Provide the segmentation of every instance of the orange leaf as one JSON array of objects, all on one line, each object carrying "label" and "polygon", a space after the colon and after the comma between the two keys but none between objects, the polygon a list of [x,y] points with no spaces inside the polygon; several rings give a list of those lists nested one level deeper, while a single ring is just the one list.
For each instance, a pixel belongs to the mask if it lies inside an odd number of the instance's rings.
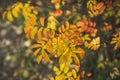
[{"label": "orange leaf", "polygon": [[33,56],[37,56],[37,55],[39,52],[41,48],[37,48],[39,49],[35,50],[33,54],[35,55]]},{"label": "orange leaf", "polygon": [[34,27],[31,32],[30,35],[31,39],[34,39],[35,38],[36,30],[37,32],[37,27]]},{"label": "orange leaf", "polygon": [[44,17],[40,17],[40,19],[39,19],[42,26],[44,26],[44,22],[45,18]]},{"label": "orange leaf", "polygon": [[81,27],[85,26],[84,22],[77,22],[77,26],[83,26]]},{"label": "orange leaf", "polygon": [[37,56],[36,61],[38,64],[39,64],[42,59],[42,55],[38,55],[40,56]]},{"label": "orange leaf", "polygon": [[31,47],[35,48],[42,47],[41,44],[33,44],[33,46]]}]

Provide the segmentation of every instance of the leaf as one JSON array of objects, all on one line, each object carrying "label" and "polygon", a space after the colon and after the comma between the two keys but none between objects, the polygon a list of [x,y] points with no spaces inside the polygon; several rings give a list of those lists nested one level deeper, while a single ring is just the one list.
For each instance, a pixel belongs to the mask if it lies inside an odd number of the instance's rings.
[{"label": "leaf", "polygon": [[55,66],[53,67],[53,71],[56,71],[54,72],[59,71],[59,68]]},{"label": "leaf", "polygon": [[116,49],[120,48],[120,32],[115,33],[117,34],[113,34],[114,37],[112,39],[110,43],[110,44],[114,44],[115,46],[114,45],[114,50],[118,50]]},{"label": "leaf", "polygon": [[37,32],[37,39],[40,40],[42,39],[42,32],[43,28],[39,28]]},{"label": "leaf", "polygon": [[64,64],[65,60],[63,56],[60,56],[59,60],[59,64]]},{"label": "leaf", "polygon": [[33,44],[32,48],[33,47],[34,48],[38,48],[43,46],[40,44]]},{"label": "leaf", "polygon": [[37,27],[34,27],[31,32],[30,35],[31,39],[34,39],[35,38],[36,30],[37,32]]},{"label": "leaf", "polygon": [[7,11],[4,11],[2,15],[2,19],[4,20],[6,15],[7,15]]},{"label": "leaf", "polygon": [[68,30],[70,25],[68,21],[65,22],[66,30]]},{"label": "leaf", "polygon": [[56,30],[56,26],[58,22],[55,18],[54,16],[49,16],[48,19],[47,28],[50,29]]},{"label": "leaf", "polygon": [[85,25],[85,23],[83,22],[77,22],[77,26],[81,26],[84,27]]},{"label": "leaf", "polygon": [[50,21],[57,23],[58,23],[57,19],[53,16],[49,16],[48,18],[48,22],[52,22]]},{"label": "leaf", "polygon": [[18,18],[19,14],[18,16],[19,12],[18,14],[19,10],[19,8],[16,7],[12,9],[12,15],[16,18]]},{"label": "leaf", "polygon": [[7,19],[12,22],[13,21],[13,17],[11,11],[8,11],[7,14]]},{"label": "leaf", "polygon": [[50,29],[56,30],[56,24],[57,26],[56,22],[48,22],[47,24],[47,28]]},{"label": "leaf", "polygon": [[80,65],[80,62],[76,54],[73,54],[72,56],[74,61],[76,65]]},{"label": "leaf", "polygon": [[52,52],[54,53],[50,53],[56,57],[58,57],[64,53],[67,47],[67,46],[63,41],[63,40],[58,37],[59,38],[53,38],[51,43],[53,47],[54,52],[53,50]]},{"label": "leaf", "polygon": [[[58,77],[61,73],[61,71],[57,71],[55,72]],[[55,78],[57,79],[55,80],[61,80],[59,79]],[[60,77],[58,78],[63,78],[61,77]]]},{"label": "leaf", "polygon": [[69,71],[69,66],[67,65],[65,65],[63,72],[66,73]]},{"label": "leaf", "polygon": [[63,64],[60,64],[60,70],[62,71],[64,69],[65,65],[65,63],[61,63]]},{"label": "leaf", "polygon": [[41,49],[42,48],[37,48],[39,49],[35,50],[33,54],[35,55],[33,56],[37,56],[37,55]]},{"label": "leaf", "polygon": [[55,34],[55,30],[50,30],[48,33],[48,37],[50,38],[54,38]]},{"label": "leaf", "polygon": [[80,67],[80,65],[75,65],[74,69],[78,72]]},{"label": "leaf", "polygon": [[24,32],[27,33],[29,32],[32,27],[33,26],[25,26],[24,28]]},{"label": "leaf", "polygon": [[104,6],[99,9],[99,14],[102,14],[104,11],[106,7],[107,6]]},{"label": "leaf", "polygon": [[62,55],[63,56],[68,53],[69,49],[68,46],[67,48]]},{"label": "leaf", "polygon": [[44,26],[44,22],[45,18],[44,17],[40,17],[39,22],[40,20],[41,25]]},{"label": "leaf", "polygon": [[99,9],[105,5],[103,4],[105,3],[102,2],[98,3],[97,8],[98,9]]},{"label": "leaf", "polygon": [[74,78],[73,77],[69,77],[68,80],[74,80]]},{"label": "leaf", "polygon": [[52,76],[50,79],[51,80],[55,80]]},{"label": "leaf", "polygon": [[72,51],[75,53],[78,53],[79,54],[81,59],[83,59],[85,56],[85,52],[82,48],[78,48]]},{"label": "leaf", "polygon": [[42,59],[42,55],[38,55],[36,59],[36,62],[39,64]]},{"label": "leaf", "polygon": [[48,29],[46,28],[45,27],[42,31],[42,37],[47,38],[48,36],[48,32],[47,34]]},{"label": "leaf", "polygon": [[63,25],[61,25],[61,31],[64,32],[65,32],[65,26]]},{"label": "leaf", "polygon": [[42,55],[44,59],[46,62],[50,62],[50,59],[48,55],[44,49],[42,47]]},{"label": "leaf", "polygon": [[72,74],[75,79],[77,76],[76,72],[73,68],[72,70]]},{"label": "leaf", "polygon": [[76,80],[80,80],[80,75],[78,75],[76,79]]},{"label": "leaf", "polygon": [[71,77],[72,76],[72,72],[68,72],[67,75],[67,77]]},{"label": "leaf", "polygon": [[87,44],[86,42],[86,47],[87,47],[93,50],[97,50],[100,46],[100,37],[96,37],[98,38],[94,38],[90,43],[91,44]]},{"label": "leaf", "polygon": [[84,34],[86,35],[82,36],[82,40],[83,42],[91,40],[90,36],[89,38],[90,35],[88,34]]}]

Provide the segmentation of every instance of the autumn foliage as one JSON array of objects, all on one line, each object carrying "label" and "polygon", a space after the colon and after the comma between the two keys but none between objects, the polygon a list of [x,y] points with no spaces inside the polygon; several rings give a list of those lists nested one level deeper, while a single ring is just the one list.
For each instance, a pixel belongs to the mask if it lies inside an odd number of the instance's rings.
[{"label": "autumn foliage", "polygon": [[[116,27],[120,23],[120,19],[117,18],[120,17],[120,5],[120,4],[117,4],[117,1],[113,3],[112,1],[108,0],[99,1],[95,0],[88,0],[86,1],[82,0],[78,0],[79,5],[75,4],[74,4],[69,0],[68,1],[64,0],[51,0],[49,5],[53,5],[52,9],[51,9],[47,12],[42,13],[45,15],[41,15],[41,11],[39,11],[39,6],[34,6],[33,7],[32,2],[29,1],[25,3],[19,2],[13,4],[13,5],[6,8],[2,15],[3,20],[7,20],[11,22],[13,22],[17,19],[22,15],[24,19],[23,23],[24,25],[24,32],[27,39],[30,39],[34,41],[32,48],[34,49],[34,53],[32,54],[36,57],[36,61],[39,65],[42,59],[43,60],[47,63],[51,62],[53,58],[57,59],[59,64],[56,64],[53,68],[53,70],[55,74],[55,76],[51,77],[50,80],[91,80],[92,73],[81,70],[81,66],[85,64],[80,63],[83,60],[88,56],[85,55],[90,54],[85,50],[94,51],[98,52],[101,48],[102,47],[106,47],[104,46],[109,45],[113,47],[112,51],[115,52],[119,50],[120,48],[120,28]],[[101,33],[102,33],[107,36],[108,39],[111,39],[108,41],[104,41],[101,35]],[[110,23],[108,20],[112,15],[115,20],[116,21],[114,23]],[[82,11],[77,8],[81,8],[80,7],[86,10],[86,13],[82,13]],[[114,7],[119,9],[115,9],[115,13],[114,11]],[[86,2],[83,5],[82,2]],[[110,32],[110,35],[106,34]],[[101,65],[98,66],[101,67]]]}]

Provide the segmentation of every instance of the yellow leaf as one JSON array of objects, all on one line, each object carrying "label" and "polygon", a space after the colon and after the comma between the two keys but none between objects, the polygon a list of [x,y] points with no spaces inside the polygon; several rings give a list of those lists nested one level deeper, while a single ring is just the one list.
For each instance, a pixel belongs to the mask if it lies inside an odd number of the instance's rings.
[{"label": "yellow leaf", "polygon": [[65,28],[64,25],[61,25],[61,28],[62,32],[65,32]]},{"label": "yellow leaf", "polygon": [[68,46],[67,48],[62,55],[63,56],[66,54],[68,54],[69,50]]},{"label": "yellow leaf", "polygon": [[76,79],[76,80],[80,80],[80,75],[78,75]]},{"label": "yellow leaf", "polygon": [[94,16],[91,11],[88,11],[88,12],[90,16],[90,17],[94,17]]},{"label": "yellow leaf", "polygon": [[59,64],[63,64],[65,61],[63,56],[60,56],[59,60]]},{"label": "yellow leaf", "polygon": [[68,80],[75,80],[73,77],[69,77]]},{"label": "yellow leaf", "polygon": [[3,11],[2,18],[4,20],[7,13],[7,11],[5,11],[4,13]]},{"label": "yellow leaf", "polygon": [[37,48],[39,49],[35,50],[33,54],[35,55],[33,56],[37,56],[37,55],[39,52],[41,48]]},{"label": "yellow leaf", "polygon": [[72,76],[72,72],[68,72],[67,75],[67,77],[71,77]]},{"label": "yellow leaf", "polygon": [[[55,72],[57,76],[61,74],[61,71],[57,71]],[[56,80],[58,80],[57,78]],[[60,80],[61,80],[61,79],[60,78]]]},{"label": "yellow leaf", "polygon": [[85,56],[85,51],[81,48],[79,48],[77,49],[72,52],[77,53],[79,54],[81,59],[83,59]]},{"label": "yellow leaf", "polygon": [[58,67],[54,66],[53,69],[53,71],[56,71],[54,72],[59,71]]},{"label": "yellow leaf", "polygon": [[56,30],[56,23],[54,22],[48,22],[47,24],[47,28],[50,29]]},{"label": "yellow leaf", "polygon": [[58,9],[60,8],[60,4],[58,2],[56,5],[55,3],[55,8]]},{"label": "yellow leaf", "polygon": [[[39,40],[38,38],[37,43],[38,43],[42,46],[40,47],[43,47],[45,43],[43,40]],[[36,46],[35,45],[35,47],[36,47]]]},{"label": "yellow leaf", "polygon": [[30,35],[31,39],[34,39],[35,38],[36,30],[37,32],[37,27],[34,27],[31,32]]},{"label": "yellow leaf", "polygon": [[62,33],[61,27],[58,28],[59,33]]},{"label": "yellow leaf", "polygon": [[85,38],[85,40],[91,40],[88,33],[87,35],[86,33]]},{"label": "yellow leaf", "polygon": [[95,37],[98,30],[96,28],[93,33],[89,34],[93,37]]},{"label": "yellow leaf", "polygon": [[56,26],[58,22],[55,18],[54,16],[52,16],[48,17],[48,19],[47,28],[51,29],[56,30]]},{"label": "yellow leaf", "polygon": [[86,40],[84,44],[86,48],[87,46],[89,49],[89,44]]},{"label": "yellow leaf", "polygon": [[12,15],[16,18],[18,18],[19,14],[18,16],[19,12],[18,14],[19,8],[16,8],[16,7],[12,9]]},{"label": "yellow leaf", "polygon": [[98,37],[94,39],[89,43],[91,44],[89,44],[91,49],[96,50],[100,47],[100,37]]},{"label": "yellow leaf", "polygon": [[32,44],[34,45],[31,47],[36,48],[42,47],[41,44]]},{"label": "yellow leaf", "polygon": [[115,40],[115,41],[120,39],[116,37],[111,39],[114,40]]},{"label": "yellow leaf", "polygon": [[120,44],[117,42],[114,47],[114,50],[118,50],[116,49],[118,48]]},{"label": "yellow leaf", "polygon": [[37,10],[33,10],[33,12],[36,16],[38,13],[38,11]]},{"label": "yellow leaf", "polygon": [[71,52],[67,53],[69,54],[63,55],[65,56],[65,60],[68,64],[69,63],[71,62],[71,58],[73,53]]},{"label": "yellow leaf", "polygon": [[73,68],[72,71],[72,73],[74,78],[78,77],[77,76],[76,72]]},{"label": "yellow leaf", "polygon": [[69,71],[69,66],[67,65],[65,65],[64,70],[63,72],[66,73]]},{"label": "yellow leaf", "polygon": [[110,43],[111,44],[113,44],[117,42],[117,41],[112,40]]},{"label": "yellow leaf", "polygon": [[100,68],[105,68],[105,65],[103,63],[99,63],[97,67]]},{"label": "yellow leaf", "polygon": [[37,31],[37,36],[40,40],[42,37],[42,32],[43,28],[39,28],[38,33]]},{"label": "yellow leaf", "polygon": [[62,71],[64,69],[65,65],[65,63],[61,63],[63,64],[60,64],[60,70]]},{"label": "yellow leaf", "polygon": [[42,59],[42,55],[38,55],[36,59],[36,62],[39,64]]},{"label": "yellow leaf", "polygon": [[44,17],[40,17],[40,19],[39,19],[42,26],[44,26],[44,22],[45,18]]},{"label": "yellow leaf", "polygon": [[50,62],[50,59],[48,55],[44,49],[42,49],[42,55],[44,59],[46,62]]},{"label": "yellow leaf", "polygon": [[48,18],[48,22],[53,22],[58,23],[58,22],[55,18],[54,16],[49,16]]},{"label": "yellow leaf", "polygon": [[13,21],[13,17],[10,10],[9,12],[8,10],[7,14],[7,18],[9,21]]},{"label": "yellow leaf", "polygon": [[79,71],[80,65],[75,65],[75,67],[74,67],[77,72]]},{"label": "yellow leaf", "polygon": [[68,21],[65,22],[66,30],[68,30],[70,25]]},{"label": "yellow leaf", "polygon": [[51,80],[55,80],[52,76],[50,79]]},{"label": "yellow leaf", "polygon": [[76,54],[73,54],[72,56],[74,61],[76,65],[80,65],[79,59],[78,58]]}]

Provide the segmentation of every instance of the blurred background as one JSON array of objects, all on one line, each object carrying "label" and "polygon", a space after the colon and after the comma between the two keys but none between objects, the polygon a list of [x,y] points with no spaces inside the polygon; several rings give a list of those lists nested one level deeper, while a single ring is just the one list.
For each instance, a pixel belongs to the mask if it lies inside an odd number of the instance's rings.
[{"label": "blurred background", "polygon": [[[21,18],[17,20],[12,23],[3,21],[1,18],[3,12],[6,8],[6,7],[11,5],[18,1],[26,2],[28,1],[22,0],[0,0],[0,80],[48,80],[49,76],[50,78],[52,74],[52,62],[48,64],[46,64],[43,60],[40,65],[35,62],[35,57],[33,56],[33,52],[31,46],[32,41],[25,38],[23,30],[23,19]],[[34,0],[32,1],[35,2]]]}]

